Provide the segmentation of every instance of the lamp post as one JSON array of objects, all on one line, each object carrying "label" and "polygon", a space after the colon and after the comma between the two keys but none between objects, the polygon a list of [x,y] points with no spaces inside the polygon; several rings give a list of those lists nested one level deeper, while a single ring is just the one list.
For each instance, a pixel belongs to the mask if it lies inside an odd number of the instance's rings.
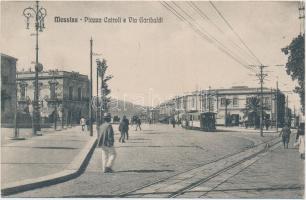
[{"label": "lamp post", "polygon": [[33,112],[33,125],[34,125],[33,129],[33,133],[35,136],[38,130],[39,132],[40,128],[40,115],[39,106],[38,79],[38,73],[42,71],[43,69],[42,65],[39,63],[38,56],[39,51],[38,44],[38,40],[39,32],[42,32],[45,27],[44,24],[44,18],[46,17],[47,13],[46,9],[42,7],[39,7],[39,1],[36,1],[36,5],[34,8],[30,7],[24,9],[23,14],[26,18],[26,28],[29,29],[30,22],[30,18],[35,18],[35,23],[36,49],[35,47],[36,51],[35,72],[35,87],[34,91]]}]

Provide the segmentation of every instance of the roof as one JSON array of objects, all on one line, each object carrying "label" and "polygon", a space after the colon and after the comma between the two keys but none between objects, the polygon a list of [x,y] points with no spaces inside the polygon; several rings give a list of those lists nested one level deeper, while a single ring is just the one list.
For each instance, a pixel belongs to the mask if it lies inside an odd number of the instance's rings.
[{"label": "roof", "polygon": [[[39,72],[39,77],[40,79],[53,78],[51,77],[60,78],[70,78],[77,79],[88,80],[88,76],[86,75],[81,74],[77,72],[61,71],[53,70],[55,71],[45,71]],[[19,71],[17,72],[18,76],[18,79],[28,79],[30,80],[35,78],[35,71]]]},{"label": "roof", "polygon": [[1,57],[3,57],[17,61],[18,59],[12,56],[6,55],[8,54],[0,53]]}]

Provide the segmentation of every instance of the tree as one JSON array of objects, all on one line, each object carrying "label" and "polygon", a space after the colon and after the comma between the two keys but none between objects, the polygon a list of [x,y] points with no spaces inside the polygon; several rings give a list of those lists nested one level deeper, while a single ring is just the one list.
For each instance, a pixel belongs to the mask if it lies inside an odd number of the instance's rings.
[{"label": "tree", "polygon": [[305,61],[304,52],[304,47],[305,43],[304,38],[305,34],[301,35],[300,35],[292,40],[292,42],[286,47],[282,49],[282,52],[286,55],[288,55],[288,61],[285,66],[287,74],[291,76],[292,80],[297,80],[299,86],[296,86],[294,92],[298,93],[300,97],[300,101],[302,106],[301,110],[304,115],[305,113],[305,89],[304,87],[305,83],[304,79],[305,67],[304,59]]},{"label": "tree", "polygon": [[[249,98],[246,105],[246,107],[243,111],[246,119],[247,116],[248,122],[246,122],[250,125],[254,125],[254,128],[258,128],[260,124],[261,107],[260,102],[260,98],[258,98],[257,96],[253,96]],[[266,116],[265,110],[268,108],[263,107],[264,112],[263,115]]]},{"label": "tree", "polygon": [[101,91],[101,114],[103,117],[103,113],[107,112],[108,110],[108,106],[111,100],[111,98],[107,96],[111,93],[111,90],[110,90],[107,82],[113,78],[113,76],[111,75],[106,75],[107,68],[108,68],[107,62],[104,58],[101,63],[101,61],[99,60],[97,60],[98,74],[101,80],[101,87],[100,85]]}]

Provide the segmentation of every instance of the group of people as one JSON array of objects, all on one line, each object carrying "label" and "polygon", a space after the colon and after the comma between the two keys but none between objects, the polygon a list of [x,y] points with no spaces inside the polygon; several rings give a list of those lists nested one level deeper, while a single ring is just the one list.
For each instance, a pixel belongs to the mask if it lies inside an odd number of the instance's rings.
[{"label": "group of people", "polygon": [[[113,171],[112,167],[114,163],[116,156],[116,152],[114,146],[114,131],[112,125],[110,124],[111,120],[111,116],[109,114],[105,114],[103,118],[104,122],[98,129],[98,140],[97,147],[101,148],[102,154],[102,164],[104,173],[112,173]],[[301,123],[298,129],[296,139],[295,145],[299,145],[300,158],[305,160],[305,154],[304,150],[305,146],[304,132],[305,130],[304,123]],[[124,115],[119,125],[119,130],[121,134],[119,142],[125,143],[125,135],[128,140],[129,134],[128,136],[129,126],[129,120]],[[288,143],[289,145],[291,131],[289,126],[285,125],[281,131],[280,134],[282,137],[284,148],[288,148]],[[135,120],[136,125],[136,129],[140,126],[141,122]],[[85,121],[81,119],[81,125]]]},{"label": "group of people", "polygon": [[[304,139],[305,126],[304,128],[305,124],[304,123],[300,123],[300,124],[297,131],[296,139],[294,145],[294,146],[298,146],[299,148],[300,157],[301,159],[305,159],[305,137]],[[284,148],[285,149],[287,148],[288,150],[288,146],[290,139],[291,131],[289,126],[286,124],[282,129],[280,133],[280,135],[282,138],[282,140]]]},{"label": "group of people", "polygon": [[[264,126],[266,130],[270,130],[268,129],[272,127],[271,126],[272,123],[270,119],[266,118],[263,122],[263,126]],[[246,128],[247,128],[251,125],[256,126],[256,124],[255,123],[251,124],[250,123],[249,121],[245,120],[243,120],[240,124],[240,125],[245,127]],[[259,126],[259,122],[257,125],[258,126]]]},{"label": "group of people", "polygon": [[132,119],[132,125],[134,125],[135,123],[136,127],[135,131],[137,131],[139,127],[139,130],[141,130],[141,119],[137,116],[133,116]]}]

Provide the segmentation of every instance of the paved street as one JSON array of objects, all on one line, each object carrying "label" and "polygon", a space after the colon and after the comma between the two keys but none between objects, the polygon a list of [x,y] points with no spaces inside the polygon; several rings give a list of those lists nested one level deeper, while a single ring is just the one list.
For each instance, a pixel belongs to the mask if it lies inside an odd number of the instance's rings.
[{"label": "paved street", "polygon": [[[114,167],[115,173],[111,174],[103,174],[101,170],[101,154],[100,149],[96,149],[85,172],[78,178],[62,183],[9,196],[13,197],[111,197],[119,195],[167,177],[182,173],[191,169],[199,169],[206,164],[224,157],[250,148],[261,143],[262,140],[267,141],[276,136],[275,133],[268,133],[262,138],[258,136],[258,133],[250,132],[236,132],[226,131],[210,133],[191,130],[185,130],[179,127],[174,129],[167,125],[143,125],[143,131],[135,131],[131,127],[130,138],[125,144],[118,143],[118,131],[116,131],[116,141],[117,159]],[[299,161],[297,149],[290,149],[285,151],[281,148],[278,148],[257,159],[248,167],[236,175],[227,179],[222,185],[218,186],[219,192],[210,192],[205,196],[215,198],[243,197],[248,195],[254,198],[261,198],[261,191],[249,193],[250,187],[271,188],[285,186],[289,187],[287,194],[291,197],[302,198],[302,192],[301,188],[304,182],[301,178],[303,173],[303,162]],[[207,174],[214,170],[228,164],[225,158],[220,160]],[[265,191],[264,195],[273,198],[281,197],[276,188],[274,193]],[[191,197],[195,194],[185,193],[183,197]],[[242,186],[247,189],[240,191],[236,191]],[[295,165],[289,164],[293,161],[297,163]],[[283,157],[289,158],[283,162]],[[163,197],[163,195],[157,195],[156,197]],[[171,186],[168,181],[166,186]],[[179,188],[175,185],[174,190]],[[255,177],[265,177],[261,179]],[[231,162],[232,159],[227,159]],[[202,177],[198,175],[197,178]]]},{"label": "paved street", "polygon": [[296,149],[292,148],[284,150],[282,146],[281,146],[257,161],[240,173],[234,176],[215,189],[216,191],[207,193],[200,197],[205,198],[276,198],[284,198],[288,199],[297,198],[304,198],[304,162],[299,159],[299,155]]}]

